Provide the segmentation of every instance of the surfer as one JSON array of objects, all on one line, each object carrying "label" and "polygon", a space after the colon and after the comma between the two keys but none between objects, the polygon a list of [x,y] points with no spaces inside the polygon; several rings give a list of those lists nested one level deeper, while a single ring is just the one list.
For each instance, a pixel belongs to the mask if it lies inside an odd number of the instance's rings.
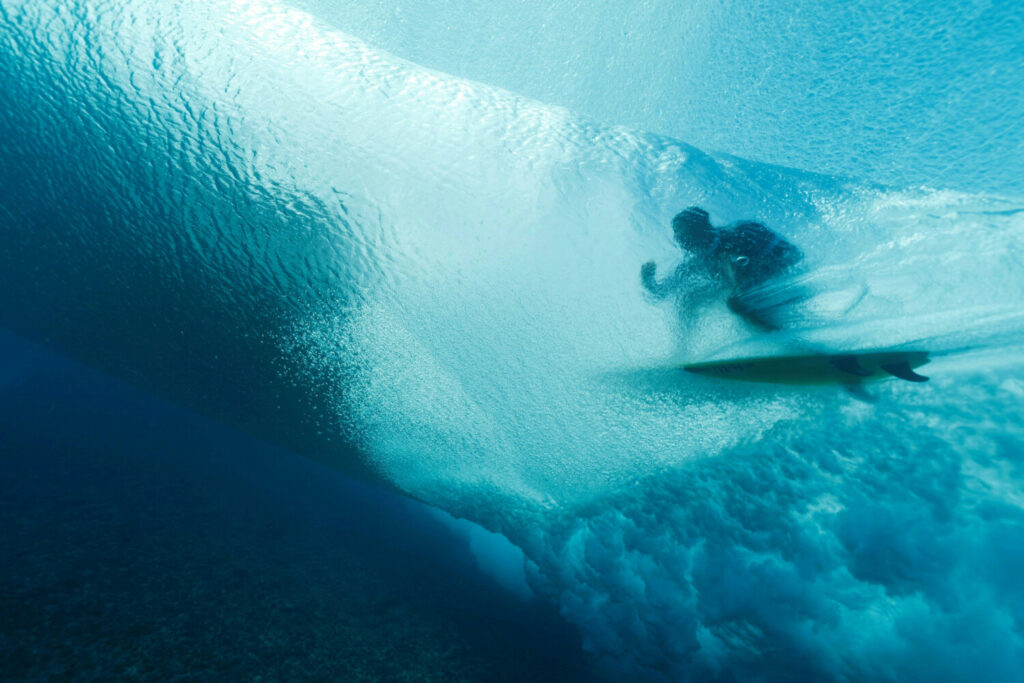
[{"label": "surfer", "polygon": [[[763,307],[753,306],[747,294],[764,283],[786,272],[803,259],[802,252],[775,232],[757,222],[743,221],[726,228],[712,227],[707,211],[693,205],[676,215],[672,223],[675,238],[682,249],[692,255],[692,259],[679,265],[674,274],[660,281],[656,277],[655,261],[646,262],[641,269],[641,280],[644,288],[659,300],[673,294],[680,295],[702,290],[728,288],[727,305],[732,311],[751,323],[768,330],[780,329],[778,325],[767,318]],[[704,281],[702,285],[694,281],[695,276]],[[775,301],[772,307],[787,303]]]}]

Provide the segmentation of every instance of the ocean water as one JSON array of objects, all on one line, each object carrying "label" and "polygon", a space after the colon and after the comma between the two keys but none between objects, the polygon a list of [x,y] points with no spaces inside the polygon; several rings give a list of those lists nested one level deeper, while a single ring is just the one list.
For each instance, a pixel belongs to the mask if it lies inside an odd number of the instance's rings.
[{"label": "ocean water", "polygon": [[[15,676],[167,677],[188,648],[197,676],[313,678],[764,680],[1019,680],[1024,670],[1022,589],[1024,398],[1024,13],[1012,2],[642,3],[476,3],[80,0],[0,0],[0,326],[11,331],[4,374],[4,524],[14,529],[3,579],[12,588],[0,639]],[[653,258],[664,272],[680,260],[668,222],[687,205],[705,206],[716,224],[754,218],[782,232],[806,253],[805,268],[778,293],[801,292],[778,334],[753,331],[716,299],[694,306],[655,305],[640,288],[639,265]],[[712,356],[892,348],[931,350],[930,383],[882,382],[857,395],[839,388],[732,383],[678,372],[679,364]],[[122,525],[141,558],[122,579],[94,578],[118,558],[111,530]],[[121,392],[51,409],[68,377]],[[166,611],[186,587],[220,594],[223,607]],[[269,615],[231,594],[243,582],[274,597]],[[142,525],[132,513],[158,489],[184,505],[157,504]],[[132,429],[93,448],[86,437],[125,423]],[[202,421],[203,443],[180,438],[185,419]],[[148,604],[134,588],[149,574],[162,581]],[[320,630],[302,638],[283,625],[313,622]],[[263,644],[255,658],[240,659],[254,632]],[[184,538],[199,538],[198,550],[167,552]],[[24,381],[59,366],[65,379]],[[183,571],[154,570],[182,556]],[[138,611],[161,613],[158,628]],[[84,551],[74,529],[94,539]]]},{"label": "ocean water", "polygon": [[9,333],[2,333],[0,419],[0,680],[29,680],[588,680],[590,668],[581,651],[579,634],[549,606],[533,597],[520,577],[498,575],[478,558],[487,536],[467,536],[442,515],[414,501],[344,477],[320,465],[214,423]]}]

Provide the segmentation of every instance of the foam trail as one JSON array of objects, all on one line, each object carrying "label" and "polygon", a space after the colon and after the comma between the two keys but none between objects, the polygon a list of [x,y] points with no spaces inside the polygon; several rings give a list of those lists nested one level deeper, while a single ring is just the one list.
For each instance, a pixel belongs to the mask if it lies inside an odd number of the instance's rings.
[{"label": "foam trail", "polygon": [[[1024,213],[1017,201],[951,192],[910,192],[889,190],[867,193],[842,206],[853,229],[839,239],[849,241],[823,257],[817,266],[776,282],[771,282],[746,296],[754,306],[773,311],[780,327],[785,327],[790,343],[829,348],[871,347],[914,346],[939,352],[1015,345],[1024,339],[1024,311],[1014,304],[1018,300],[1017,275],[1024,260]],[[722,356],[753,351],[755,344],[744,344],[719,352]],[[783,342],[777,338],[761,346],[766,350]]]},{"label": "foam trail", "polygon": [[[638,266],[651,257],[667,268],[679,257],[665,229],[675,210],[694,203],[707,207],[716,223],[751,217],[781,230],[807,252],[807,282],[819,302],[859,279],[871,292],[849,310],[851,324],[820,328],[835,346],[892,343],[974,329],[985,339],[1018,335],[1024,291],[1020,203],[993,197],[898,191],[707,154],[676,141],[595,124],[569,112],[411,65],[316,24],[308,15],[268,0],[210,2],[0,1],[0,188],[0,286],[24,295],[1,302],[0,322],[62,344],[84,359],[342,469],[359,471],[504,534],[527,553],[531,583],[585,630],[588,646],[618,672],[667,678],[880,677],[969,672],[981,661],[1006,680],[1022,669],[1020,580],[1000,569],[1023,539],[1018,467],[1022,441],[1018,353],[920,388],[886,384],[875,408],[850,403],[844,394],[719,384],[656,370],[751,335],[718,301],[694,311],[655,306],[643,297]],[[896,310],[900,328],[879,322]]]}]

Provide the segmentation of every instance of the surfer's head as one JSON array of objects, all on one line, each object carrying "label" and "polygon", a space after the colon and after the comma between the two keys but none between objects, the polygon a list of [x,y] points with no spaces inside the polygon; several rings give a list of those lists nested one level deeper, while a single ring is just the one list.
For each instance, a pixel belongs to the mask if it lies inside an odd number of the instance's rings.
[{"label": "surfer's head", "polygon": [[673,229],[675,238],[682,248],[689,251],[700,251],[708,248],[714,242],[714,229],[710,222],[708,213],[699,207],[694,206],[688,208],[676,215],[673,221]]}]

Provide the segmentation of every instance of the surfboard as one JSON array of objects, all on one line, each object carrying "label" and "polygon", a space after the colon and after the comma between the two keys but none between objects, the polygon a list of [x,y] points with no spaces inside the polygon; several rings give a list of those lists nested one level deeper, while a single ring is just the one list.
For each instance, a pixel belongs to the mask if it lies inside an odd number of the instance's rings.
[{"label": "surfboard", "polygon": [[921,351],[884,350],[844,353],[820,353],[714,360],[684,365],[683,369],[688,372],[725,379],[758,382],[804,385],[827,384],[855,384],[893,378],[914,382],[925,382],[928,378],[915,372],[915,369],[929,362],[929,352]]}]

